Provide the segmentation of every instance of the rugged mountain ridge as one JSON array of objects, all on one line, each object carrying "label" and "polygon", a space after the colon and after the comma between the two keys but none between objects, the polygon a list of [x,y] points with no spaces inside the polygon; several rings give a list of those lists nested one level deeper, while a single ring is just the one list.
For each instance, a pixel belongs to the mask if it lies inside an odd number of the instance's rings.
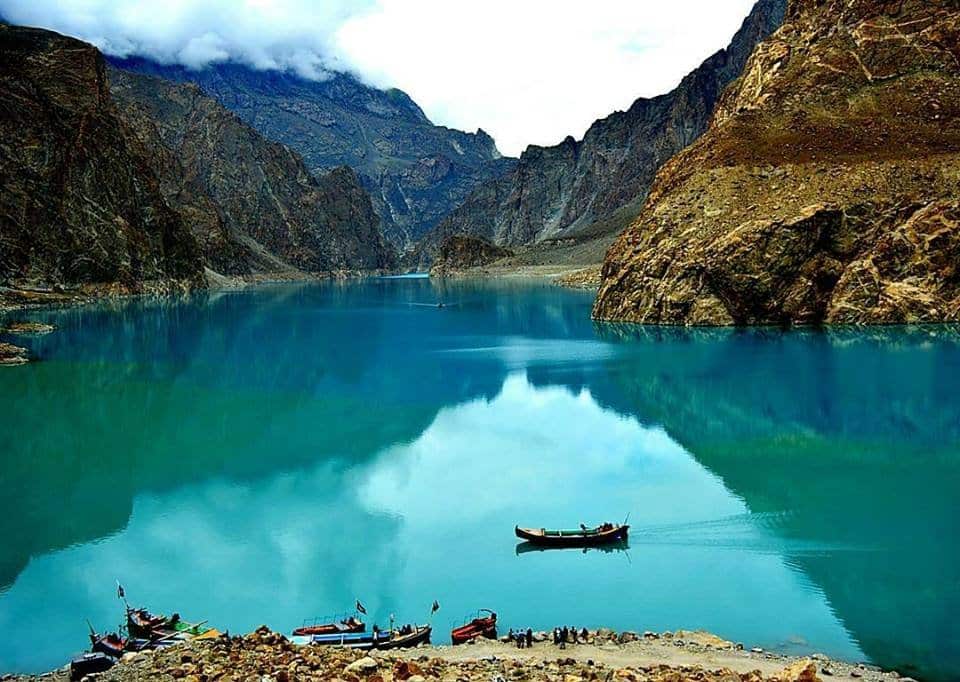
[{"label": "rugged mountain ridge", "polygon": [[127,291],[189,287],[202,283],[202,263],[196,241],[176,211],[168,206],[149,161],[149,152],[136,141],[111,100],[105,64],[97,50],[90,45],[46,31],[0,24],[0,284],[16,286],[115,285]]},{"label": "rugged mountain ridge", "polygon": [[716,53],[682,80],[678,87],[662,97],[637,99],[626,112],[617,112],[593,124],[580,142],[570,137],[552,147],[529,146],[512,171],[482,184],[423,241],[417,262],[428,263],[445,237],[454,233],[473,234],[501,245],[516,246],[552,239],[583,239],[620,231],[638,214],[657,169],[676,153],[696,139],[705,130],[721,92],[740,73],[754,47],[781,24],[787,0],[759,0],[727,48]]},{"label": "rugged mountain ridge", "polygon": [[343,167],[315,179],[298,155],[277,143],[269,142],[193,85],[175,84],[110,69],[94,46],[47,31],[5,25],[0,26],[0,239],[0,295],[16,300],[24,289],[81,288],[80,293],[163,291],[206,286],[207,276],[369,270],[395,267],[397,253],[384,241],[372,203],[352,170]]},{"label": "rugged mountain ridge", "polygon": [[268,141],[193,84],[177,83],[111,68],[111,93],[143,145],[152,150],[151,160],[169,202],[184,214],[204,248],[205,261],[216,271],[233,275],[296,269],[310,272],[357,269],[368,270],[387,269],[396,266],[396,253],[383,239],[370,199],[352,170],[343,166],[315,179],[298,155],[282,145]]},{"label": "rugged mountain ridge", "polygon": [[162,65],[140,58],[110,59],[116,67],[177,82],[193,82],[269,139],[284,144],[301,155],[312,172],[318,175],[343,164],[356,170],[384,222],[384,233],[400,248],[410,245],[454,208],[482,181],[506,171],[515,160],[502,158],[491,137],[481,130],[469,133],[433,125],[417,104],[399,89],[381,90],[365,85],[349,74],[335,73],[325,80],[310,81],[288,72],[260,71],[235,63],[215,64],[198,71],[175,65]]},{"label": "rugged mountain ridge", "polygon": [[960,320],[960,4],[956,0],[791,0],[785,25],[755,50],[741,77],[724,95],[708,133],[662,168],[642,214],[608,252],[594,314],[598,318],[664,324],[856,323],[938,322]]}]

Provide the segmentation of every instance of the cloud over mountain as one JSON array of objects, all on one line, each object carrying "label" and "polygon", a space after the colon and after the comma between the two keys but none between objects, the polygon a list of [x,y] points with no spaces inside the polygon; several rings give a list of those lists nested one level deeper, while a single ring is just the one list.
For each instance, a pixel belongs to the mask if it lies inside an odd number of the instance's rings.
[{"label": "cloud over mountain", "polygon": [[435,122],[467,130],[481,127],[491,132],[503,152],[516,155],[529,143],[554,144],[567,135],[580,136],[594,119],[627,107],[636,97],[663,94],[715,50],[725,45],[749,10],[754,0],[674,0],[670,2],[598,0],[585,5],[581,0],[457,0],[171,0],[161,3],[129,0],[0,0],[0,13],[10,22],[45,27],[92,42],[110,55],[137,55],[198,69],[212,62],[235,60],[263,69],[289,69],[309,78],[322,78],[329,70],[348,70],[379,86],[396,86],[408,92]]}]

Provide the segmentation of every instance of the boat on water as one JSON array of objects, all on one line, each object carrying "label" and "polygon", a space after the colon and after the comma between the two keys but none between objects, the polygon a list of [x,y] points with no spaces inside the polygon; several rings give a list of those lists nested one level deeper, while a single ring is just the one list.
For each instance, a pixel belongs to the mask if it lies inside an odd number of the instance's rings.
[{"label": "boat on water", "polygon": [[329,634],[320,634],[304,636],[295,636],[293,642],[301,644],[309,644],[325,646],[337,646],[362,650],[371,649],[383,650],[414,647],[422,643],[429,643],[432,630],[430,625],[415,626],[409,625],[395,630],[380,630],[375,628],[370,632],[345,632]]},{"label": "boat on water", "polygon": [[576,530],[555,530],[515,527],[515,533],[517,537],[536,545],[555,547],[581,547],[603,545],[618,542],[626,541],[628,537],[629,525],[605,523],[592,529],[584,526]]},{"label": "boat on water", "polygon": [[128,607],[126,608],[128,634],[132,637],[138,637],[149,638],[155,629],[160,628],[167,620],[165,616],[151,613],[147,609],[141,608],[136,609]]},{"label": "boat on water", "polygon": [[116,633],[108,633],[101,636],[95,632],[91,631],[89,636],[91,641],[91,649],[93,653],[102,653],[112,658],[120,658],[128,650],[129,641]]},{"label": "boat on water", "polygon": [[366,626],[360,619],[354,616],[353,616],[322,622],[315,621],[309,624],[305,624],[293,630],[292,633],[295,636],[304,636],[349,633],[360,633],[365,632]]},{"label": "boat on water", "polygon": [[127,608],[127,629],[131,637],[141,638],[152,641],[178,639],[183,640],[190,639],[213,638],[219,636],[220,632],[214,628],[206,626],[206,621],[191,623],[182,620],[179,614],[175,613],[169,617],[152,613],[142,608],[137,609]]},{"label": "boat on water", "polygon": [[[497,635],[496,622],[497,624],[497,614],[491,610],[487,609],[480,609],[476,617],[467,623],[451,630],[451,640],[454,645],[465,643],[481,637],[489,639],[496,639]],[[487,616],[479,615],[486,612]]]}]

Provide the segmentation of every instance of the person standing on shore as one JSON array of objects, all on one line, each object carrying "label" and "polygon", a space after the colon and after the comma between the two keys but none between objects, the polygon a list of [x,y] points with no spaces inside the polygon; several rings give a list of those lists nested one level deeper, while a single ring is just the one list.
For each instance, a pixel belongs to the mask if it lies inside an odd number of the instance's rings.
[{"label": "person standing on shore", "polygon": [[566,649],[566,645],[568,637],[568,630],[565,625],[560,631],[560,649]]},{"label": "person standing on shore", "polygon": [[526,641],[526,647],[531,649],[533,642],[533,633],[531,628],[527,628],[525,637]]}]

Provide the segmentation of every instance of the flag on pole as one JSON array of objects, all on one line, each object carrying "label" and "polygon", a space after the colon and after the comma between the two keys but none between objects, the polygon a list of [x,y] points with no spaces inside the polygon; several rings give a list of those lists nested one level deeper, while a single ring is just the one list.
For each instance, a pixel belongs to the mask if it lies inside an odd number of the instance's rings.
[{"label": "flag on pole", "polygon": [[366,614],[367,612],[365,608],[362,603],[358,600],[356,600],[356,604],[355,607],[357,611],[361,613]]},{"label": "flag on pole", "polygon": [[434,599],[431,610],[431,615],[439,610],[440,606],[438,601]]},{"label": "flag on pole", "polygon": [[125,597],[125,592],[123,586],[119,583],[121,582],[117,581],[117,593],[118,599],[124,599]]}]

